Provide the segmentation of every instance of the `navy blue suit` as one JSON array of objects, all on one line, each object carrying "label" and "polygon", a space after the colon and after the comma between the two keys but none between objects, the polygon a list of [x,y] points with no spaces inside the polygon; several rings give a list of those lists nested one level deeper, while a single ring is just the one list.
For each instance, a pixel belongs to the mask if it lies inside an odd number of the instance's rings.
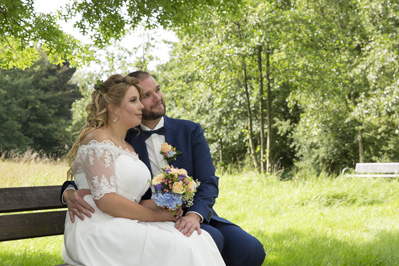
[{"label": "navy blue suit", "polygon": [[[202,128],[199,124],[185,120],[174,119],[164,116],[164,126],[166,130],[165,141],[183,153],[177,156],[177,160],[169,163],[175,167],[186,169],[189,175],[201,182],[194,199],[194,205],[184,212],[193,211],[201,214],[204,220],[200,227],[210,233],[217,245],[227,265],[240,265],[257,266],[261,265],[266,255],[262,245],[258,240],[227,220],[218,216],[214,210],[213,206],[218,195],[218,177],[215,176],[215,170],[210,153],[209,147],[204,136]],[[134,148],[139,157],[147,166],[151,170],[146,144],[137,127],[128,131],[126,139]],[[151,197],[151,192],[149,191],[142,198],[147,199]]]}]

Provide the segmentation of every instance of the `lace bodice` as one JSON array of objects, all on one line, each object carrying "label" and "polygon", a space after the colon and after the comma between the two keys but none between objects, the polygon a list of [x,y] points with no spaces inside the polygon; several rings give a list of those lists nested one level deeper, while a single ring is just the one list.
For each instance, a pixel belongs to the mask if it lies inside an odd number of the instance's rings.
[{"label": "lace bodice", "polygon": [[113,142],[107,140],[100,142],[93,140],[86,145],[81,145],[78,150],[75,160],[72,167],[74,178],[79,189],[89,188],[94,199],[99,199],[107,193],[116,193],[136,202],[140,201],[141,197],[147,190],[149,186],[150,173],[147,167],[139,160],[138,155],[120,147],[115,146]]}]

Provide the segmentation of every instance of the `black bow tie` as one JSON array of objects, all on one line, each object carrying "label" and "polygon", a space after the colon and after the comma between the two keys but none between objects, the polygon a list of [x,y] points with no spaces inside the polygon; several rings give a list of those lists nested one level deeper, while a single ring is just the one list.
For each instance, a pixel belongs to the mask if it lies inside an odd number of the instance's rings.
[{"label": "black bow tie", "polygon": [[145,140],[151,136],[153,134],[166,135],[166,131],[164,127],[162,127],[156,130],[144,131],[144,130],[140,133],[144,139]]}]

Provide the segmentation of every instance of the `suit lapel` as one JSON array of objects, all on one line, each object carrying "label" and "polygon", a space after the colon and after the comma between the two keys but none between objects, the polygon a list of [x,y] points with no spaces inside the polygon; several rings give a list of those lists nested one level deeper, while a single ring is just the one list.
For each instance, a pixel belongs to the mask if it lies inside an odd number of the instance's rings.
[{"label": "suit lapel", "polygon": [[[165,140],[168,144],[174,146],[172,147],[176,147],[177,150],[182,151],[180,145],[182,144],[179,140],[178,129],[177,131],[176,126],[172,119],[171,119],[166,116],[165,115],[164,126],[166,130]],[[181,153],[178,157],[177,155],[177,160],[175,161],[170,162],[169,164],[174,166],[175,167],[181,168],[182,167],[179,163],[179,157],[183,155]]]},{"label": "suit lapel", "polygon": [[164,126],[166,130],[165,141],[169,144],[173,146],[174,146],[177,144],[176,141],[176,136],[174,126],[172,121],[166,116],[164,116]]}]

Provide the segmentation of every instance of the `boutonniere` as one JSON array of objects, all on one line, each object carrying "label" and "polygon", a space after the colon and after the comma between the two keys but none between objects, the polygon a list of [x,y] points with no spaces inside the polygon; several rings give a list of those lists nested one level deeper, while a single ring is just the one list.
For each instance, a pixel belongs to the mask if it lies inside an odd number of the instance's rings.
[{"label": "boutonniere", "polygon": [[177,150],[176,149],[176,148],[170,145],[166,142],[161,146],[161,151],[160,153],[167,162],[169,163],[176,160],[177,156],[181,154],[181,152]]}]

